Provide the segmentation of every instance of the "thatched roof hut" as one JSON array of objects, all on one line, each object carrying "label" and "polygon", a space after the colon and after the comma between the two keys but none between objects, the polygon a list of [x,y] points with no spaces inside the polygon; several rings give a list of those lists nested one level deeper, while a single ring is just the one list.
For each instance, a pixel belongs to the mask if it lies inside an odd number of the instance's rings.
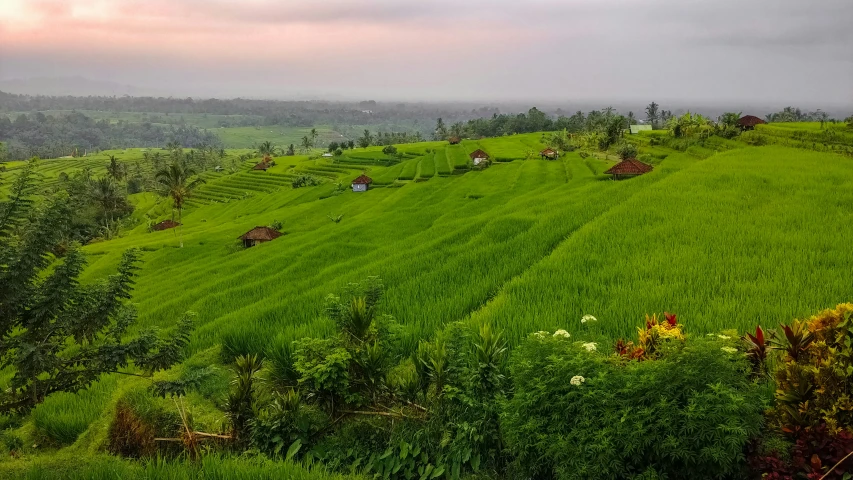
[{"label": "thatched roof hut", "polygon": [[613,166],[603,173],[613,175],[614,179],[627,178],[637,176],[652,171],[653,167],[634,158],[628,158]]},{"label": "thatched roof hut", "polygon": [[168,219],[154,225],[151,227],[153,231],[160,231],[175,228],[181,225],[181,224],[170,219]]},{"label": "thatched roof hut", "polygon": [[261,243],[271,241],[283,235],[282,233],[272,228],[265,226],[256,226],[245,234],[239,237],[245,247],[251,247]]},{"label": "thatched roof hut", "polygon": [[549,147],[545,149],[540,152],[540,157],[545,158],[552,160],[558,158],[559,156],[558,152]]},{"label": "thatched roof hut", "polygon": [[753,130],[756,125],[762,124],[766,124],[766,121],[758,117],[751,115],[747,115],[742,117],[738,120],[737,124],[741,129],[746,130]]}]

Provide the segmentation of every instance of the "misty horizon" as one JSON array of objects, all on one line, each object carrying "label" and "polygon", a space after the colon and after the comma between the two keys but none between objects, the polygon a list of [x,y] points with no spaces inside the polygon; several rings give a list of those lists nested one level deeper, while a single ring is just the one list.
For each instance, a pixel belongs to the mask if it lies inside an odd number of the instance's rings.
[{"label": "misty horizon", "polygon": [[853,105],[853,34],[846,24],[853,15],[853,1],[829,0],[807,5],[791,0],[742,3],[730,0],[693,6],[671,0],[641,2],[544,0],[522,5],[508,2],[421,3],[379,0],[357,3],[345,0],[327,0],[309,6],[260,0],[244,2],[101,0],[38,1],[0,0],[6,14],[0,21],[0,85],[34,86],[38,79],[81,79],[129,90],[129,95],[198,98],[319,99],[343,101],[508,103],[527,104],[641,105],[652,102],[692,106],[741,105],[772,108],[792,104],[825,109]]}]

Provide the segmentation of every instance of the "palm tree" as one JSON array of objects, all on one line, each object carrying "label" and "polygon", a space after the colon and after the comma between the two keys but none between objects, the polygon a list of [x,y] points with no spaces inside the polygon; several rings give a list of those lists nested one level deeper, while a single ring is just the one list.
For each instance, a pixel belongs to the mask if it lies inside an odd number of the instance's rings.
[{"label": "palm tree", "polygon": [[315,146],[315,141],[318,136],[318,134],[316,128],[312,128],[310,131],[311,143],[311,147]]},{"label": "palm tree", "polygon": [[278,149],[276,146],[269,141],[266,141],[261,143],[258,147],[258,154],[259,154],[265,157],[269,156],[269,157],[273,156]]},{"label": "palm tree", "polygon": [[118,208],[118,204],[121,200],[122,196],[118,185],[111,176],[108,176],[97,179],[91,183],[92,188],[90,192],[91,197],[101,208],[103,212],[105,222],[108,228],[114,222],[113,217],[115,212]]},{"label": "palm tree", "polygon": [[111,155],[109,157],[111,163],[107,166],[107,170],[110,176],[116,180],[121,180],[124,176],[124,169],[122,164],[118,163],[118,160],[115,156]]},{"label": "palm tree", "polygon": [[302,149],[306,152],[309,152],[311,147],[311,143],[310,139],[306,136],[303,136],[301,144]]},{"label": "palm tree", "polygon": [[[182,211],[185,200],[191,196],[193,190],[199,185],[205,182],[202,178],[189,179],[195,175],[195,171],[190,167],[186,167],[177,162],[174,162],[166,168],[157,172],[155,176],[156,180],[159,185],[161,195],[171,197],[173,201],[173,221],[174,219],[174,210],[178,211],[178,224],[182,223]],[[182,226],[179,226],[180,242],[180,247],[183,248],[182,235]]]}]

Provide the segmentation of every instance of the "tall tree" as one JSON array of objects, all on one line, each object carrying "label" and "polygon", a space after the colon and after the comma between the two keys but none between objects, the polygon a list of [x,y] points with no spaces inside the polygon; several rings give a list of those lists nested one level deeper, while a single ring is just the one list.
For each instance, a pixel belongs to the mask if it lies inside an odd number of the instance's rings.
[{"label": "tall tree", "polygon": [[[191,316],[184,316],[169,339],[163,339],[152,329],[130,339],[126,338],[128,330],[135,322],[136,316],[132,306],[126,304],[137,269],[139,254],[136,250],[125,252],[116,275],[101,283],[80,285],[78,280],[86,261],[77,244],[72,244],[62,260],[56,262],[51,254],[65,237],[73,212],[65,192],[48,197],[43,208],[34,209],[32,203],[14,202],[15,198],[27,197],[27,181],[20,177],[12,189],[11,201],[3,204],[4,216],[0,222],[0,367],[12,376],[0,397],[0,413],[25,413],[54,392],[74,392],[86,387],[106,373],[141,374],[125,371],[132,364],[143,375],[168,368],[180,360],[192,327]],[[9,204],[17,206],[10,213]],[[9,230],[8,225],[19,225]]]},{"label": "tall tree", "polygon": [[310,152],[311,148],[311,140],[307,137],[309,136],[304,136],[302,137],[301,146],[302,150],[307,153]]},{"label": "tall tree", "polygon": [[[173,201],[173,220],[174,218],[174,211],[178,211],[178,223],[182,223],[182,211],[185,200],[191,196],[194,189],[199,185],[206,182],[201,178],[191,179],[195,175],[195,171],[176,162],[168,167],[158,172],[155,177],[160,189],[161,195],[170,197]],[[180,247],[183,248],[182,233],[182,225],[178,227],[180,238]]]},{"label": "tall tree", "polygon": [[105,226],[110,229],[115,221],[115,217],[121,208],[127,204],[126,197],[119,184],[111,177],[102,177],[91,183],[91,194],[92,199],[101,209]]},{"label": "tall tree", "polygon": [[440,116],[437,120],[435,129],[434,134],[435,139],[442,140],[446,138],[448,133],[443,119]]},{"label": "tall tree", "polygon": [[651,123],[652,128],[657,128],[659,120],[659,105],[653,101],[645,109],[647,117],[647,121]]},{"label": "tall tree", "polygon": [[314,147],[316,144],[316,139],[318,135],[316,128],[312,128],[310,131],[311,142],[311,146]]},{"label": "tall tree", "polygon": [[278,150],[276,146],[269,141],[264,141],[259,145],[257,150],[260,155],[265,157],[268,156],[270,157],[275,155],[276,151]]},{"label": "tall tree", "polygon": [[111,155],[109,156],[110,162],[107,167],[107,171],[110,176],[117,181],[121,181],[125,176],[126,170],[125,172],[124,164],[118,162],[118,160],[115,156]]},{"label": "tall tree", "polygon": [[373,142],[373,138],[371,135],[369,130],[365,129],[363,133],[363,136],[359,138],[359,145],[361,148],[365,148],[369,147],[372,143]]}]

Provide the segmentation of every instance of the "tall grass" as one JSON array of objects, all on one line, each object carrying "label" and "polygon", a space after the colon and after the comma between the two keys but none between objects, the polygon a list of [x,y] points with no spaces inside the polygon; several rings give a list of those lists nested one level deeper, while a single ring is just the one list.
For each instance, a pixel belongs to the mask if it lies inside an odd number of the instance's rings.
[{"label": "tall grass", "polygon": [[41,461],[14,469],[0,466],[0,476],[7,479],[48,480],[152,480],[156,479],[183,480],[254,480],[258,479],[333,480],[355,479],[361,477],[332,474],[318,467],[307,468],[296,463],[269,460],[262,457],[235,457],[220,455],[207,455],[197,462],[179,459],[173,460],[155,459],[142,462],[130,461],[104,455],[98,455],[87,458],[64,458]]},{"label": "tall grass", "polygon": [[73,443],[89,426],[93,422],[99,418],[106,402],[115,388],[118,380],[116,375],[110,375],[103,378],[86,389],[76,393],[56,393],[48,397],[32,411],[32,417],[37,433],[42,436],[50,443],[61,445],[67,445]]}]

